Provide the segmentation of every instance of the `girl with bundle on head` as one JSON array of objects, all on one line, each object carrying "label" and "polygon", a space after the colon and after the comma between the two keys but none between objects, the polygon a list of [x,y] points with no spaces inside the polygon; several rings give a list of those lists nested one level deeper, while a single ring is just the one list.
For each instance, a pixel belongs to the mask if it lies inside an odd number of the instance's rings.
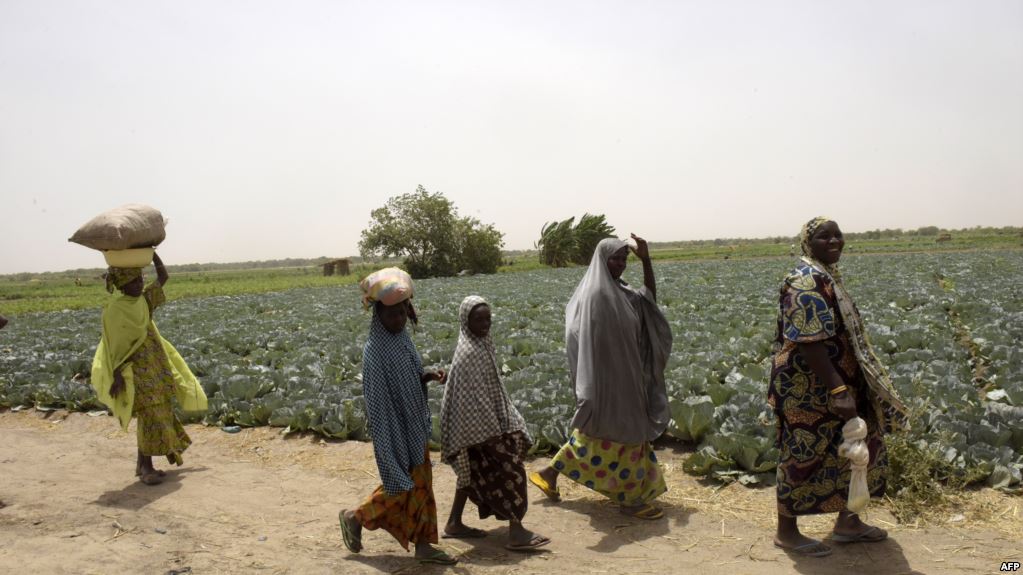
[{"label": "girl with bundle on head", "polygon": [[432,486],[432,471],[428,445],[432,430],[431,415],[427,402],[426,385],[430,380],[445,384],[446,375],[442,370],[424,372],[419,354],[406,328],[409,318],[415,326],[418,321],[411,299],[413,295],[412,282],[408,274],[397,268],[386,268],[368,276],[360,284],[363,294],[363,305],[373,309],[369,337],[363,350],[363,389],[375,458],[382,483],[359,508],[339,512],[339,520],[344,544],[353,554],[362,551],[362,528],[373,530],[382,528],[389,533],[408,551],[410,542],[415,545],[415,558],[422,563],[455,564],[457,560],[432,545],[438,543],[437,512]]},{"label": "girl with bundle on head", "polygon": [[459,307],[460,333],[445,389],[441,412],[442,458],[454,468],[457,478],[457,489],[451,513],[444,531],[444,537],[459,538],[485,537],[485,531],[463,525],[462,515],[466,501],[470,500],[478,507],[480,520],[492,515],[510,523],[507,549],[515,551],[531,551],[548,544],[550,540],[523,527],[522,522],[527,509],[526,474],[523,462],[531,443],[523,418],[513,405],[500,380],[490,328],[492,322],[491,309],[485,300],[478,296],[467,296]]},{"label": "girl with bundle on head", "polygon": [[666,430],[670,415],[663,372],[673,343],[670,326],[656,303],[656,285],[647,242],[633,234],[633,251],[642,262],[645,286],[634,290],[622,280],[630,247],[625,241],[609,238],[599,242],[586,272],[566,307],[566,349],[578,407],[571,423],[574,432],[546,469],[529,474],[530,481],[552,500],[560,500],[560,494],[556,484],[559,473],[606,496],[619,506],[623,514],[642,519],[663,518],[663,511],[650,503],[668,489],[650,443]]},{"label": "girl with bundle on head", "polygon": [[778,526],[774,545],[801,555],[820,557],[831,554],[831,547],[801,534],[797,525],[797,516],[838,512],[831,539],[843,543],[883,541],[888,535],[883,529],[863,523],[857,514],[847,509],[851,473],[849,461],[840,455],[843,425],[859,416],[866,422],[867,487],[872,497],[884,494],[888,462],[882,434],[906,427],[906,412],[885,371],[872,350],[858,310],[846,290],[837,265],[844,248],[844,240],[837,222],[820,216],[803,225],[800,236],[803,257],[784,280],[780,291],[778,324],[768,399],[777,417],[777,445],[780,450],[777,478]]},{"label": "girl with bundle on head", "polygon": [[152,259],[157,275],[156,281],[145,286],[142,268],[109,267],[105,277],[107,291],[121,290],[122,295],[106,305],[102,317],[102,337],[92,363],[91,382],[99,400],[111,409],[126,432],[132,415],[137,419],[138,454],[135,473],[145,485],[154,485],[162,482],[165,472],[154,469],[151,456],[165,456],[170,463],[181,465],[183,452],[191,445],[191,440],[174,412],[174,400],[185,412],[201,412],[207,409],[207,401],[203,389],[175,348],[161,336],[153,319],[153,312],[166,301],[163,288],[169,276],[159,256],[154,254]]}]

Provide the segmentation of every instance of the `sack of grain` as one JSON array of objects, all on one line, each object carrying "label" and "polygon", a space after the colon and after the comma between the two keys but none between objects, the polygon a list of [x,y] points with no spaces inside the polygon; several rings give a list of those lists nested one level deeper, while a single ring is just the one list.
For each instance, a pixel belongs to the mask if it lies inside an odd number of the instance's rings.
[{"label": "sack of grain", "polygon": [[386,305],[393,305],[411,298],[413,294],[412,278],[404,271],[395,267],[390,267],[379,270],[369,275],[360,282],[360,286],[363,296],[363,304],[367,307],[373,303],[379,301]]},{"label": "sack of grain", "polygon": [[69,241],[99,250],[120,250],[156,246],[165,239],[165,220],[159,211],[149,206],[140,204],[128,204],[105,212],[92,219],[76,231]]}]

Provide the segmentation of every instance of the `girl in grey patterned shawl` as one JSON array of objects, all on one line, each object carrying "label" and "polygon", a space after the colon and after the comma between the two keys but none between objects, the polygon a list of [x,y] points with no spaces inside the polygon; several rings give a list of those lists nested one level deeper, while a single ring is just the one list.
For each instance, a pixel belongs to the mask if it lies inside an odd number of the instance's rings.
[{"label": "girl in grey patterned shawl", "polygon": [[454,468],[457,478],[457,490],[450,517],[444,531],[445,537],[460,538],[484,537],[485,531],[465,526],[461,518],[467,499],[477,505],[481,520],[491,515],[510,522],[508,550],[529,551],[550,543],[549,539],[525,529],[521,523],[527,509],[526,476],[523,460],[531,444],[523,419],[510,400],[499,378],[493,342],[490,336],[491,312],[488,303],[478,295],[464,298],[459,309],[460,333],[449,374],[441,410],[442,458]]}]

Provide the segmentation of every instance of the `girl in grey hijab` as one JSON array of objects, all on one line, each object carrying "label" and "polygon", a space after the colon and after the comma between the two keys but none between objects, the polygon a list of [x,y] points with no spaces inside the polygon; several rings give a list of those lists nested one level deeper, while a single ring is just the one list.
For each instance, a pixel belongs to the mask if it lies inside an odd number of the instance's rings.
[{"label": "girl in grey hijab", "polygon": [[606,496],[620,505],[623,513],[644,519],[658,519],[664,513],[649,503],[667,490],[664,479],[650,443],[664,432],[670,417],[663,373],[672,345],[670,326],[656,303],[656,284],[646,241],[632,234],[635,245],[632,250],[643,264],[645,285],[635,290],[622,280],[630,247],[625,241],[609,238],[599,242],[587,271],[566,307],[566,349],[578,407],[571,423],[573,434],[547,467],[529,475],[529,480],[553,500],[561,498],[556,484],[559,473]]}]

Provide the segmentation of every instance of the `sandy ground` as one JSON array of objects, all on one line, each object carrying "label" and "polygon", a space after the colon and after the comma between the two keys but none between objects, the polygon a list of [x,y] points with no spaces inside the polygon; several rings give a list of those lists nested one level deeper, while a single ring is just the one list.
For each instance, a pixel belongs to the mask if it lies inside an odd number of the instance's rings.
[{"label": "sandy ground", "polygon": [[[882,505],[873,506],[866,519],[888,529],[892,538],[882,543],[839,546],[829,559],[794,557],[772,547],[772,490],[705,484],[681,472],[682,452],[660,451],[672,489],[662,499],[668,518],[650,523],[625,517],[593,493],[563,481],[564,502],[550,505],[534,488],[526,524],[554,539],[544,552],[522,554],[505,551],[506,524],[492,520],[479,521],[470,502],[465,520],[490,532],[488,538],[464,541],[441,539],[442,546],[462,560],[456,567],[421,566],[383,531],[364,532],[365,551],[353,556],[341,544],[337,519],[339,508],[356,506],[378,483],[370,445],[356,442],[326,442],[317,437],[283,437],[278,429],[248,429],[233,435],[214,427],[187,426],[194,441],[182,467],[170,469],[165,484],[150,487],[133,478],[135,435],[122,433],[112,418],[78,413],[0,412],[0,572],[44,574],[295,573],[549,573],[823,573],[997,573],[1002,561],[1023,561],[1023,500],[987,490],[971,493],[967,502],[946,520],[899,526]],[[453,496],[454,475],[446,465],[435,465],[435,491],[443,524]],[[830,517],[803,521],[804,530],[818,538],[827,535]]]}]

